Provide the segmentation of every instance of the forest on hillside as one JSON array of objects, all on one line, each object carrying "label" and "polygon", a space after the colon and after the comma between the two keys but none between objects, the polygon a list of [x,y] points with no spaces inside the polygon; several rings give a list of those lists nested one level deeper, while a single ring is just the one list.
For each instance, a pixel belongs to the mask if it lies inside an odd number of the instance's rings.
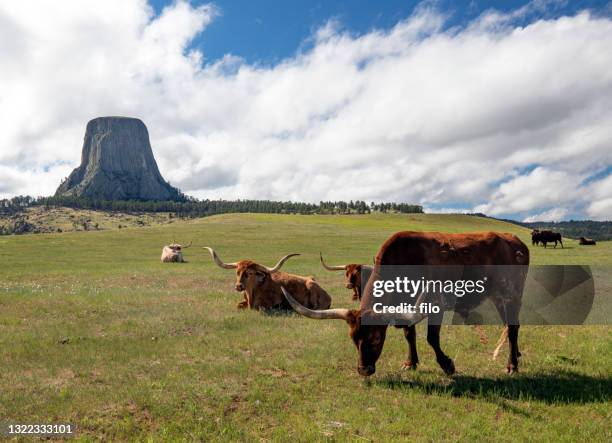
[{"label": "forest on hillside", "polygon": [[372,212],[413,213],[423,213],[423,206],[405,203],[368,203],[358,200],[352,201],[322,201],[318,204],[300,202],[261,200],[199,200],[190,198],[182,202],[173,201],[103,200],[92,200],[75,197],[41,197],[20,196],[9,199],[0,200],[0,216],[5,220],[0,225],[0,235],[19,234],[31,232],[46,232],[30,222],[25,212],[29,208],[67,208],[132,214],[149,213],[167,213],[179,218],[193,218],[228,213],[259,213],[308,215],[313,214],[337,214],[341,215],[358,214],[367,214]]},{"label": "forest on hillside", "polygon": [[[603,241],[612,240],[612,221],[575,220],[554,222],[522,222],[509,219],[498,219],[500,220],[511,223],[531,229],[550,230],[561,233],[563,237],[578,239],[582,237],[592,238],[598,241]],[[488,217],[483,214],[470,214],[472,215]]]}]

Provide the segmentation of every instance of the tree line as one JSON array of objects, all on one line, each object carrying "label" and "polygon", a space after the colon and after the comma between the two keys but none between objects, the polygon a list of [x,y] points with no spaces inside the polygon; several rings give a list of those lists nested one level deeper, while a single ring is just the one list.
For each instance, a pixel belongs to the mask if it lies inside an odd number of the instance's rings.
[{"label": "tree line", "polygon": [[33,198],[29,196],[19,196],[8,199],[0,200],[0,215],[13,215],[21,213],[27,207],[41,206],[49,208],[63,207],[121,212],[167,212],[186,217],[197,217],[228,213],[245,213],[320,214],[366,214],[373,211],[407,213],[423,213],[423,206],[404,203],[368,203],[359,200],[343,201],[322,201],[318,204],[287,201],[255,200],[212,200],[208,199],[200,200],[189,197],[182,201],[97,200],[78,197],[57,196]]},{"label": "tree line", "polygon": [[551,222],[523,222],[519,224],[532,229],[549,230],[561,233],[565,237],[577,239],[581,237],[586,237],[593,238],[600,241],[612,240],[612,221],[570,220],[571,221]]},{"label": "tree line", "polygon": [[577,239],[582,236],[594,239],[598,241],[603,241],[612,240],[612,221],[575,220],[552,222],[525,222],[508,219],[489,217],[481,213],[473,213],[468,215],[490,218],[507,222],[531,229],[550,230],[561,233],[562,237]]}]

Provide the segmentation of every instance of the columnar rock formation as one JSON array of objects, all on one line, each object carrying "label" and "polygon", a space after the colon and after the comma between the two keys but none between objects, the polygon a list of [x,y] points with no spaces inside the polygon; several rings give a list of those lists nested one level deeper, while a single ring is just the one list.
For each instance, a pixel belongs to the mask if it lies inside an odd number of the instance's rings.
[{"label": "columnar rock formation", "polygon": [[182,200],[182,194],[163,179],[160,173],[152,151],[146,126],[140,119],[121,117],[101,117],[91,120],[87,125],[82,152],[81,163],[59,187],[56,192],[56,196],[76,196],[102,200]]}]

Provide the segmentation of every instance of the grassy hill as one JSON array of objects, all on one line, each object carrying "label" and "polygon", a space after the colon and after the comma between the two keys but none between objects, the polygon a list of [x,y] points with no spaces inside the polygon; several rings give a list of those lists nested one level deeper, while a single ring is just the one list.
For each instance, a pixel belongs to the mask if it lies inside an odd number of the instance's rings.
[{"label": "grassy hill", "polygon": [[[330,263],[370,262],[380,244],[393,232],[410,229],[455,232],[490,230],[514,232],[527,242],[530,230],[495,220],[459,215],[383,215],[347,216],[235,214],[128,229],[0,237],[0,351],[2,355],[0,378],[0,416],[5,422],[68,422],[78,425],[77,439],[134,440],[206,440],[301,439],[373,440],[410,439],[433,440],[496,439],[502,441],[537,439],[609,441],[612,391],[612,330],[606,326],[521,327],[522,372],[510,378],[503,373],[505,358],[490,360],[501,328],[489,325],[480,336],[470,327],[443,327],[442,344],[446,353],[454,359],[459,373],[452,379],[444,376],[425,340],[423,324],[418,329],[421,365],[416,373],[399,371],[408,350],[402,332],[391,328],[376,375],[365,381],[356,374],[356,353],[343,321],[318,322],[295,316],[272,316],[234,309],[241,296],[233,290],[235,273],[217,268],[200,246],[212,245],[226,262],[249,258],[271,266],[284,254],[297,251],[303,255],[286,262],[285,271],[314,276],[332,294],[334,306],[354,306],[339,274],[323,271],[317,260],[321,250]],[[532,264],[612,264],[612,245],[609,241],[587,249],[568,239],[565,249],[532,248]],[[160,264],[161,246],[172,239],[195,244],[186,251],[187,264]]]},{"label": "grassy hill", "polygon": [[156,224],[173,224],[177,219],[168,213],[127,213],[81,209],[75,209],[66,207],[48,208],[40,206],[25,208],[21,213],[14,215],[0,215],[0,232],[5,231],[17,221],[27,222],[29,226],[29,232],[38,233],[48,233],[93,230],[111,230],[132,227],[144,227]]}]

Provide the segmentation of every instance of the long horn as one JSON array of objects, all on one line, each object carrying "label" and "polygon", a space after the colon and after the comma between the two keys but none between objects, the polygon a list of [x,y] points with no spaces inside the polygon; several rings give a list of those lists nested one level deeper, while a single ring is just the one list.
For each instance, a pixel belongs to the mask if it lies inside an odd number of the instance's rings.
[{"label": "long horn", "polygon": [[423,293],[422,291],[414,305],[417,312],[413,313],[395,314],[382,314],[381,317],[385,317],[391,322],[388,324],[399,324],[403,325],[406,324],[409,326],[415,325],[425,319],[429,315],[421,313],[419,308],[421,304],[425,303],[431,298],[429,293]]},{"label": "long horn", "polygon": [[226,269],[233,269],[237,268],[237,263],[224,263],[218,256],[216,252],[212,248],[208,247],[204,247],[204,249],[207,249],[210,253],[215,263],[220,267]]},{"label": "long horn", "polygon": [[296,312],[306,317],[314,319],[338,319],[347,320],[350,310],[337,308],[335,309],[317,310],[313,310],[305,307],[295,300],[285,288],[281,286],[281,289],[286,299]]},{"label": "long horn", "polygon": [[278,271],[288,259],[294,256],[298,256],[301,255],[297,253],[293,253],[285,256],[279,260],[277,264],[273,267],[271,268],[267,268],[267,270],[271,273]]},{"label": "long horn", "polygon": [[346,265],[342,265],[330,266],[326,265],[323,259],[322,254],[321,252],[320,255],[320,260],[324,268],[330,271],[346,270]]},{"label": "long horn", "polygon": [[188,248],[188,247],[192,246],[192,239],[189,244],[190,245],[182,246],[182,249]]}]

